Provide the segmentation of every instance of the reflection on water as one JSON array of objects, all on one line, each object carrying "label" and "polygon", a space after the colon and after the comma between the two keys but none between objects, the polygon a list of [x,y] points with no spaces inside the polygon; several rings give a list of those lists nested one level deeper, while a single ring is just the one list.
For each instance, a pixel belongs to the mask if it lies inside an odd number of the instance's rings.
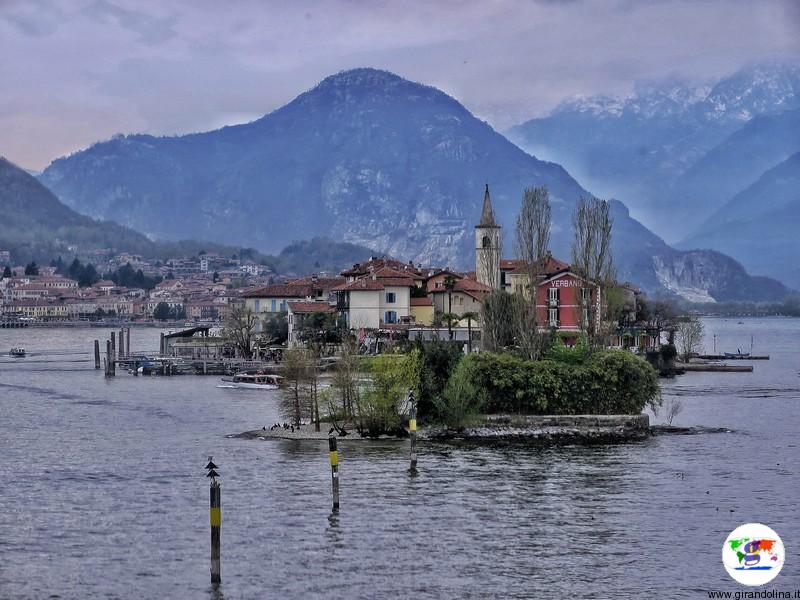
[{"label": "reflection on water", "polygon": [[[776,529],[790,550],[800,542],[795,496],[798,485],[796,431],[800,414],[799,321],[784,319],[733,321],[707,320],[719,347],[749,347],[749,335],[755,335],[756,352],[772,354],[772,361],[755,362],[755,373],[693,373],[664,384],[665,399],[680,398],[685,406],[674,424],[730,428],[733,433],[657,437],[634,443],[609,445],[421,445],[418,476],[408,477],[408,442],[340,443],[341,511],[332,515],[327,443],[230,439],[225,436],[282,420],[273,394],[216,388],[216,377],[142,378],[121,374],[110,381],[70,353],[51,365],[0,360],[0,443],[3,449],[4,512],[0,520],[0,597],[60,597],[247,598],[387,598],[415,596],[420,598],[643,597],[696,598],[711,589],[738,589],[722,568],[719,551],[727,533],[742,522],[761,521]],[[0,330],[0,350],[23,344],[31,354],[88,350],[100,330]],[[220,467],[222,487],[222,586],[215,591],[209,584],[208,486],[203,467],[209,454]],[[800,589],[800,570],[791,556],[773,588]],[[133,330],[132,347],[156,347],[158,330]]]}]

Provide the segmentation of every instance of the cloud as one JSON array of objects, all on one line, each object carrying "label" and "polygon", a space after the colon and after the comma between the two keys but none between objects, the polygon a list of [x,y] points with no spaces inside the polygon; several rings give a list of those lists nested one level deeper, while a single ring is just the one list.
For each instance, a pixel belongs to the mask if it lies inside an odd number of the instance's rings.
[{"label": "cloud", "polygon": [[292,3],[275,0],[238,0],[234,4],[210,0],[7,0],[0,3],[0,78],[0,124],[0,151],[27,167],[42,168],[60,153],[79,148],[117,132],[180,133],[205,129],[272,111],[333,72],[359,66],[379,67],[443,89],[499,129],[549,111],[568,95],[629,94],[638,81],[672,77],[698,82],[716,79],[750,63],[774,58],[796,60],[800,55],[800,10],[794,0],[644,0],[492,0],[407,0],[403,2],[354,0],[308,0]]}]

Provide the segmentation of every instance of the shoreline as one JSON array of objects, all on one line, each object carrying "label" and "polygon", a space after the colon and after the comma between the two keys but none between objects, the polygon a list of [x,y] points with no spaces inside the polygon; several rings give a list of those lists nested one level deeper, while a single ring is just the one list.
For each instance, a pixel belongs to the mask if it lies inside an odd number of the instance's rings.
[{"label": "shoreline", "polygon": [[[648,414],[633,415],[485,415],[481,424],[456,431],[440,426],[421,427],[418,431],[418,441],[496,441],[519,440],[552,440],[593,441],[612,440],[623,441],[644,439],[652,435]],[[322,426],[320,432],[314,431],[312,425],[305,425],[294,431],[280,427],[276,429],[266,428],[228,435],[227,438],[258,439],[308,440],[325,441],[329,436],[326,432],[329,427]],[[406,441],[396,436],[362,437],[353,429],[344,437],[336,436],[340,442],[359,441]]]}]

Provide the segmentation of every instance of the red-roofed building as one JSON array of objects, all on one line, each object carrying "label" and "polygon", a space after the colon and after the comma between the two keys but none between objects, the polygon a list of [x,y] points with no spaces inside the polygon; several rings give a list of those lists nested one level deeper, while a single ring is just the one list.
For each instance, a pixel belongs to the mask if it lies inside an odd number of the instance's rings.
[{"label": "red-roofed building", "polygon": [[287,303],[288,337],[288,345],[293,346],[299,343],[298,332],[302,329],[305,319],[310,315],[318,313],[337,315],[336,307],[325,302],[305,301],[293,301]]}]

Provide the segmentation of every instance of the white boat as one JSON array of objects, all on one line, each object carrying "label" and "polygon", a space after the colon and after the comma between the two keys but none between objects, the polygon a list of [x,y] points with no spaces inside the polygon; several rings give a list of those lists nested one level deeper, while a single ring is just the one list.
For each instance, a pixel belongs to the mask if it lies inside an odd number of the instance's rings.
[{"label": "white boat", "polygon": [[281,380],[281,376],[261,373],[239,373],[230,378],[222,377],[222,383],[217,386],[218,388],[241,389],[252,389],[275,390],[279,389]]},{"label": "white boat", "polygon": [[9,355],[12,357],[25,357],[26,355],[26,350],[23,348],[19,347],[15,347],[10,350]]}]

